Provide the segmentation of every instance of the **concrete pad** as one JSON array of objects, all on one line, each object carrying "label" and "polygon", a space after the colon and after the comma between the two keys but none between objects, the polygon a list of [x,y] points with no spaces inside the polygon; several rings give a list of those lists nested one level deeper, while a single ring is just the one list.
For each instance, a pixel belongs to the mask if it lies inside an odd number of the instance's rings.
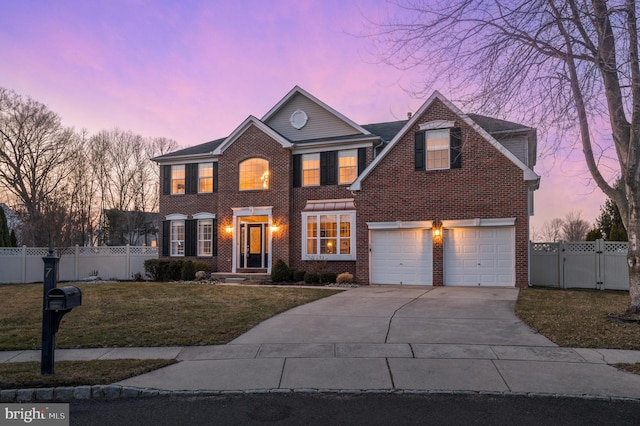
[{"label": "concrete pad", "polygon": [[0,363],[9,362],[15,362],[14,359],[15,358],[23,354],[26,351],[0,351]]},{"label": "concrete pad", "polygon": [[640,363],[640,351],[623,350],[605,349],[597,349],[598,353],[602,354],[604,360],[607,364],[626,363]]},{"label": "concrete pad", "polygon": [[555,344],[543,336],[534,332],[520,321],[455,319],[394,318],[392,321],[387,342],[392,343],[437,343],[460,344],[511,345],[550,346],[556,346]]},{"label": "concrete pad", "polygon": [[384,317],[357,317],[353,318],[330,316],[310,315],[306,316],[281,314],[262,323],[237,338],[230,343],[235,344],[274,343],[340,343],[344,342],[351,343],[359,342],[364,343],[385,343],[389,319]]},{"label": "concrete pad", "polygon": [[41,351],[39,350],[29,350],[27,351],[23,351],[10,360],[12,361],[10,362],[24,362],[41,361]]},{"label": "concrete pad", "polygon": [[330,297],[329,299],[340,297],[351,298],[349,297],[388,298],[399,298],[409,300],[423,296],[435,288],[431,286],[410,286],[388,285],[378,286],[380,285],[371,285],[373,286],[361,287],[349,290]]},{"label": "concrete pad", "polygon": [[114,349],[111,348],[93,348],[89,349],[57,349],[55,352],[55,361],[84,361],[98,359],[104,356],[108,353]]},{"label": "concrete pad", "polygon": [[507,300],[482,300],[465,298],[463,299],[448,299],[443,304],[443,300],[438,298],[420,298],[410,302],[401,308],[395,315],[395,317],[440,318],[477,319],[494,319],[517,320],[514,311],[514,302]]},{"label": "concrete pad", "polygon": [[335,356],[335,348],[333,344],[262,344],[257,355],[258,358],[326,358]]},{"label": "concrete pad", "polygon": [[530,392],[575,395],[605,395],[615,397],[640,397],[640,376],[619,371],[610,366],[602,364],[551,362],[527,361],[505,361],[499,360],[494,362],[511,391],[517,392]]},{"label": "concrete pad", "polygon": [[356,390],[365,389],[392,389],[392,383],[385,359],[376,359],[360,358],[356,359],[346,358],[329,358],[319,359],[298,358],[286,360],[282,377],[281,388],[344,389]]},{"label": "concrete pad", "polygon": [[412,346],[415,358],[449,359],[496,359],[498,358],[489,345],[463,345],[441,344],[413,344]]},{"label": "concrete pad", "polygon": [[253,345],[217,345],[201,346],[187,347],[181,352],[177,358],[180,361],[211,360],[220,359],[250,359],[255,358],[261,345],[255,344]]},{"label": "concrete pad", "polygon": [[509,346],[493,346],[492,348],[500,360],[519,360],[542,361],[565,362],[584,362],[584,358],[570,348],[548,347],[531,347]]},{"label": "concrete pad", "polygon": [[183,348],[181,347],[143,347],[139,348],[114,348],[98,359],[173,359],[177,358]]},{"label": "concrete pad", "polygon": [[386,298],[358,297],[356,301],[353,297],[348,298],[330,297],[304,305],[299,306],[288,311],[282,315],[310,315],[343,316],[356,317],[363,316],[374,317],[376,316],[388,318],[392,316],[395,311],[412,299],[390,297]]},{"label": "concrete pad", "polygon": [[394,358],[398,357],[405,358],[412,358],[413,356],[410,345],[406,344],[336,344],[336,356],[343,358]]},{"label": "concrete pad", "polygon": [[502,379],[498,371],[490,360],[478,360],[460,359],[456,360],[446,359],[407,359],[396,358],[388,360],[392,374],[395,388],[411,390],[455,390],[503,392],[509,390],[507,386]]},{"label": "concrete pad", "polygon": [[280,359],[244,359],[240,360],[219,360],[185,361],[139,376],[115,383],[119,385],[168,390],[235,390],[270,389],[278,387],[282,371],[284,360]]},{"label": "concrete pad", "polygon": [[465,298],[479,300],[507,300],[516,301],[519,293],[519,289],[507,287],[435,287],[433,291],[428,293],[425,297],[431,298],[448,299],[463,299]]}]

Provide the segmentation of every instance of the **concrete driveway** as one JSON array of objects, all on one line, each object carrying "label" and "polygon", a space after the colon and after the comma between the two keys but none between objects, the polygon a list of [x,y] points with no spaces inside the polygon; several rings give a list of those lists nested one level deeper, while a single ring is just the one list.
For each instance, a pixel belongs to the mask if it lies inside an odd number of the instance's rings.
[{"label": "concrete driveway", "polygon": [[180,363],[120,382],[124,386],[173,390],[253,391],[284,391],[293,389],[394,391],[399,390],[436,392],[447,391],[606,396],[640,398],[640,376],[621,372],[607,364],[610,358],[640,360],[639,352],[560,348],[519,321],[513,311],[519,290],[511,288],[468,288],[371,286],[354,289],[293,309],[263,322],[227,345],[184,348],[177,357]]}]

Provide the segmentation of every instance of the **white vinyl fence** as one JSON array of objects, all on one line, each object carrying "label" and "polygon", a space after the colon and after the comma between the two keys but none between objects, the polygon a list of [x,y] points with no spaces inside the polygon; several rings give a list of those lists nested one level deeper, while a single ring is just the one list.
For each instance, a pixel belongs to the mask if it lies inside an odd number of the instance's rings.
[{"label": "white vinyl fence", "polygon": [[554,243],[531,243],[531,268],[531,285],[561,288],[584,288],[588,289],[629,290],[629,279],[627,261],[628,242],[610,242],[602,240],[586,242],[568,242],[562,241]]},{"label": "white vinyl fence", "polygon": [[[64,249],[60,252],[56,251],[55,254],[60,257],[58,268],[58,281],[76,281],[93,275],[97,275],[104,280],[132,280],[138,272],[144,277],[144,260],[158,258],[158,247],[134,246],[119,246],[83,247],[76,246]],[[29,248],[25,246],[18,248],[0,248],[0,283],[22,283],[43,282],[44,264],[42,258],[48,255],[49,250],[45,248]]]}]

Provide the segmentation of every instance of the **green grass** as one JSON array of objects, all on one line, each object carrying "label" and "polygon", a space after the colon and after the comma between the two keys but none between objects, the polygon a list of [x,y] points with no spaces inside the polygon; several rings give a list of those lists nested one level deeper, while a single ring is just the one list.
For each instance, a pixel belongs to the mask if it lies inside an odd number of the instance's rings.
[{"label": "green grass", "polygon": [[[229,286],[199,284],[113,283],[97,284],[77,284],[82,289],[82,306],[75,308],[63,318],[59,331],[56,335],[56,348],[175,346],[225,344],[256,325],[276,314],[292,308],[336,293],[336,290],[324,289]],[[3,308],[0,312],[0,350],[41,349],[42,284],[0,286],[0,298],[3,302]]]},{"label": "green grass", "polygon": [[608,317],[608,313],[621,313],[629,306],[629,294],[625,291],[568,290],[529,288],[521,291],[515,309],[516,315],[532,328],[562,347],[597,348],[640,350],[640,325],[633,323],[622,323]]},{"label": "green grass", "polygon": [[40,362],[6,363],[0,364],[0,389],[17,389],[65,386],[98,385],[110,384],[175,363],[175,360],[149,359],[144,360],[121,359],[117,360],[67,361],[55,362],[54,374],[44,376],[40,375]]}]

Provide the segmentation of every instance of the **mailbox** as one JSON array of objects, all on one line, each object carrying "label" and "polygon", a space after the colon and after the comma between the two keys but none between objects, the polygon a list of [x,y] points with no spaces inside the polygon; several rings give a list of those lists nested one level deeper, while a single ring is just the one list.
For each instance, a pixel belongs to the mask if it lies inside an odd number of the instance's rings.
[{"label": "mailbox", "polygon": [[52,311],[57,311],[68,310],[81,305],[82,294],[80,289],[75,286],[68,286],[64,287],[51,289],[47,294],[46,299],[46,309]]}]

